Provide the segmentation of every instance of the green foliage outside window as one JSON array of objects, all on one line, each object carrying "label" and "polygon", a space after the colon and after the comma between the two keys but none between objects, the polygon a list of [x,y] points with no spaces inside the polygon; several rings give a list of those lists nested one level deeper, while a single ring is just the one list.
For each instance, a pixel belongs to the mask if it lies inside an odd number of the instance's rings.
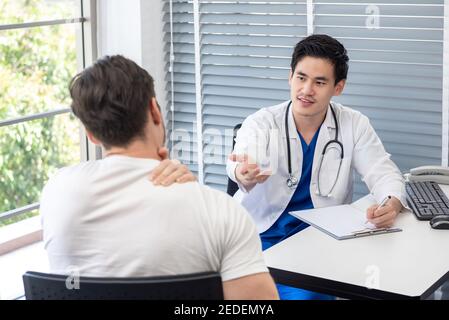
[{"label": "green foliage outside window", "polygon": [[[76,72],[76,40],[75,25],[61,25],[0,31],[0,121],[50,110],[69,107],[70,102],[68,88],[69,81]],[[0,213],[39,201],[40,192],[51,174],[59,168],[68,164],[79,162],[79,125],[72,115],[65,114],[52,117],[6,126],[0,128]],[[55,10],[54,16],[73,17],[73,7],[67,6],[67,2],[55,3],[49,8],[48,1],[43,0],[23,1],[0,1],[0,22],[17,23],[39,21],[50,10]],[[1,221],[0,226],[25,218],[23,216]]]}]

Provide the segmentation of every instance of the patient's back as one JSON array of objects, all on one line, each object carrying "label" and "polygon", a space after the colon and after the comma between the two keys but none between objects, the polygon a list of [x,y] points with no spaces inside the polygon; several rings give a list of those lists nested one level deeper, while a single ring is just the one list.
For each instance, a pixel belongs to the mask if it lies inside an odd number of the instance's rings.
[{"label": "patient's back", "polygon": [[45,246],[49,257],[51,272],[64,274],[76,271],[85,276],[120,277],[182,274],[206,271],[219,271],[224,281],[256,273],[267,271],[262,255],[260,242],[254,225],[245,210],[228,195],[196,183],[176,184],[169,187],[155,186],[148,180],[148,174],[160,163],[155,160],[134,158],[122,156],[112,156],[102,160],[84,163],[60,170],[47,184],[42,194],[41,203]]}]

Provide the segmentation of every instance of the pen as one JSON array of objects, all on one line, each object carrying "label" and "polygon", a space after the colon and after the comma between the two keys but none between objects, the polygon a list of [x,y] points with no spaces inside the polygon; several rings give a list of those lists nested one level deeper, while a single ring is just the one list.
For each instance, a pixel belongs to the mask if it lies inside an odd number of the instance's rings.
[{"label": "pen", "polygon": [[[387,196],[387,198],[386,196],[382,202],[381,202],[379,206],[376,210],[377,212],[378,208],[384,207],[391,198],[391,196]],[[367,219],[365,222],[365,224],[369,222]]]},{"label": "pen", "polygon": [[384,207],[391,198],[391,196],[388,196],[385,198],[384,199],[379,206],[380,207]]}]

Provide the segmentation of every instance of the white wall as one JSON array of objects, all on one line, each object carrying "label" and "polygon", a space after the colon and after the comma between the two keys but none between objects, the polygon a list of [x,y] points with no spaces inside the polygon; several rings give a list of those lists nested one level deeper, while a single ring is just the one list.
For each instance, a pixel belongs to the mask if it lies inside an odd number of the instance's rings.
[{"label": "white wall", "polygon": [[98,16],[98,56],[117,54],[121,54],[133,60],[148,71],[153,77],[155,81],[156,96],[165,114],[166,103],[165,94],[165,76],[163,54],[162,12],[163,0],[98,0],[97,4]]},{"label": "white wall", "polygon": [[140,64],[142,60],[141,45],[140,7],[140,0],[98,0],[98,38],[99,56],[115,54],[122,54]]},{"label": "white wall", "polygon": [[166,105],[165,76],[166,72],[165,67],[163,45],[163,25],[162,18],[163,0],[141,0],[141,22],[142,66],[152,75],[155,80],[156,95],[161,107],[165,110]]}]

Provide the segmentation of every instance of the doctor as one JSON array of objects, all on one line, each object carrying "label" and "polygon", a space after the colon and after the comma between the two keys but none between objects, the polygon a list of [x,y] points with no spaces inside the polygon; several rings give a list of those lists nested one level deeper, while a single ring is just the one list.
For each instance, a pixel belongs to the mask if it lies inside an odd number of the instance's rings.
[{"label": "doctor", "polygon": [[[298,43],[293,52],[289,77],[290,101],[260,110],[246,118],[237,134],[235,147],[227,163],[227,175],[240,186],[235,196],[250,213],[257,225],[264,250],[309,226],[287,213],[291,211],[337,205],[351,202],[354,170],[359,173],[378,203],[391,196],[384,206],[375,205],[367,209],[367,219],[378,227],[391,226],[405,203],[404,183],[400,172],[386,151],[367,118],[359,112],[331,101],[331,97],[340,95],[344,89],[348,70],[348,57],[345,47],[335,39],[326,35],[311,35]],[[318,299],[327,297],[303,290],[277,285],[282,299]]]}]

